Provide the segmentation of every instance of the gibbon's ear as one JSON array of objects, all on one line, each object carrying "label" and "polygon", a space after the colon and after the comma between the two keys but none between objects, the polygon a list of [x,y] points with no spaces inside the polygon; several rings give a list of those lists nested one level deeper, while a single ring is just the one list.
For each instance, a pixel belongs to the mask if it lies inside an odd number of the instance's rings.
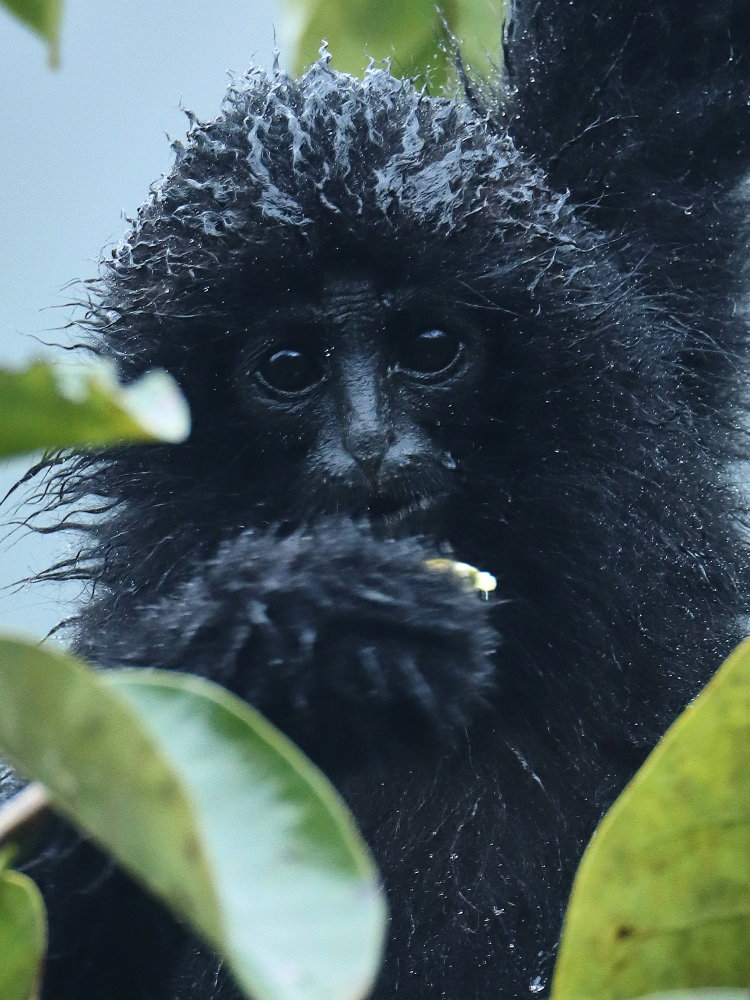
[{"label": "gibbon's ear", "polygon": [[632,214],[651,201],[669,197],[669,190],[679,199],[710,198],[734,186],[750,165],[750,0],[601,0],[593,5],[570,0],[511,0],[504,40],[508,127],[518,146],[547,166],[552,185],[569,189],[577,204]]}]

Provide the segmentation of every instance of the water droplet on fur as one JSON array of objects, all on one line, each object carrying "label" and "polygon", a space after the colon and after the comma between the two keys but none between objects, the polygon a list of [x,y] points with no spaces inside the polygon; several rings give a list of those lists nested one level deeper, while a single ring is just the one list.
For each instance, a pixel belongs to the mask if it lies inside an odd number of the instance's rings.
[{"label": "water droplet on fur", "polygon": [[537,975],[532,979],[530,984],[529,989],[532,994],[536,994],[542,992],[544,989],[544,984],[543,980],[541,976]]}]

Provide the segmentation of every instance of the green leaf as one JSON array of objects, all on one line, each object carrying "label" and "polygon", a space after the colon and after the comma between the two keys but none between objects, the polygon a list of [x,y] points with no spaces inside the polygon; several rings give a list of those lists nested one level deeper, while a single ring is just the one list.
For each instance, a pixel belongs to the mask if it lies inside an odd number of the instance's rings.
[{"label": "green leaf", "polygon": [[173,763],[180,767],[183,781],[198,809],[218,895],[225,905],[225,951],[239,979],[248,984],[253,997],[333,998],[362,996],[370,985],[378,964],[385,916],[375,870],[349,814],[327,781],[282,734],[250,707],[211,682],[188,675],[135,671],[114,675],[111,679],[140,711]]},{"label": "green leaf", "polygon": [[7,639],[0,641],[0,749],[23,773],[45,783],[55,807],[83,827],[226,958],[239,984],[258,1000],[349,1000],[364,995],[378,966],[385,911],[374,868],[343,804],[324,778],[284,736],[239,699],[209,681],[186,675],[146,671],[111,672],[103,678],[68,656]]},{"label": "green leaf", "polygon": [[553,1000],[624,1000],[650,993],[694,987],[746,987],[750,981],[750,694],[750,640],[732,654],[699,698],[681,715],[607,814],[586,852],[575,881],[553,983]]},{"label": "green leaf", "polygon": [[[394,73],[405,76],[426,75],[433,86],[439,86],[448,78],[448,62],[440,47],[445,35],[440,13],[432,0],[410,0],[409,4],[398,0],[385,0],[375,5],[368,0],[350,0],[344,4],[339,0],[286,0],[286,33],[290,38],[295,56],[295,69],[299,72],[316,59],[323,39],[327,40],[336,68],[357,75],[361,74],[371,60],[390,59]],[[442,8],[447,20],[455,4],[451,3]]]},{"label": "green leaf", "polygon": [[0,0],[7,9],[38,33],[50,46],[49,59],[53,66],[58,64],[59,35],[62,17],[62,0]]},{"label": "green leaf", "polygon": [[456,5],[455,21],[451,22],[451,29],[458,42],[462,58],[473,78],[490,75],[497,72],[502,60],[502,29],[507,10],[507,0],[463,0]]},{"label": "green leaf", "polygon": [[5,1000],[37,1000],[41,969],[46,943],[46,921],[44,905],[39,890],[29,878],[19,873],[7,871],[0,861],[0,996]]},{"label": "green leaf", "polygon": [[638,998],[638,1000],[750,1000],[750,989],[714,988],[712,989],[689,989],[650,994],[644,997]]},{"label": "green leaf", "polygon": [[327,41],[335,68],[357,75],[362,73],[372,58],[378,61],[389,59],[395,76],[423,77],[434,93],[454,80],[453,50],[446,32],[446,24],[459,43],[463,58],[477,72],[485,74],[489,71],[492,59],[499,60],[504,1],[490,3],[486,0],[447,0],[437,6],[433,0],[383,0],[375,5],[369,0],[287,0],[283,3],[285,35],[294,54],[295,71],[300,72],[316,59],[323,39]]},{"label": "green leaf", "polygon": [[111,366],[101,364],[81,366],[76,365],[36,363],[21,371],[0,370],[0,456],[15,455],[34,450],[84,446],[96,447],[132,441],[166,440],[172,442],[184,440],[190,428],[187,405],[172,378],[163,371],[149,372],[138,381],[125,387],[118,384]]}]

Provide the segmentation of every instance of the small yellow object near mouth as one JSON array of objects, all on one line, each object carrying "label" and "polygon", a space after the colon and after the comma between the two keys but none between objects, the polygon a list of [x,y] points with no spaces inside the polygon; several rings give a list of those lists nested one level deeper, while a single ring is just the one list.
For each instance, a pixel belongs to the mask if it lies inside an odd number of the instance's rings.
[{"label": "small yellow object near mouth", "polygon": [[447,558],[434,558],[426,561],[425,565],[429,568],[442,572],[452,572],[468,584],[470,588],[482,592],[486,596],[497,588],[496,578],[488,572],[482,571],[469,564],[452,560]]}]

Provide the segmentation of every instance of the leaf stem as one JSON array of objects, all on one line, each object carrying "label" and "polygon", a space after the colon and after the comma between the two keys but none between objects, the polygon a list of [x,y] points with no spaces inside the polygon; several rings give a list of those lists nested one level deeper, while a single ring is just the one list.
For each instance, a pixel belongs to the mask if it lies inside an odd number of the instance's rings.
[{"label": "leaf stem", "polygon": [[8,842],[17,842],[27,828],[35,826],[50,808],[51,804],[46,788],[41,783],[31,783],[0,805],[0,846]]}]

